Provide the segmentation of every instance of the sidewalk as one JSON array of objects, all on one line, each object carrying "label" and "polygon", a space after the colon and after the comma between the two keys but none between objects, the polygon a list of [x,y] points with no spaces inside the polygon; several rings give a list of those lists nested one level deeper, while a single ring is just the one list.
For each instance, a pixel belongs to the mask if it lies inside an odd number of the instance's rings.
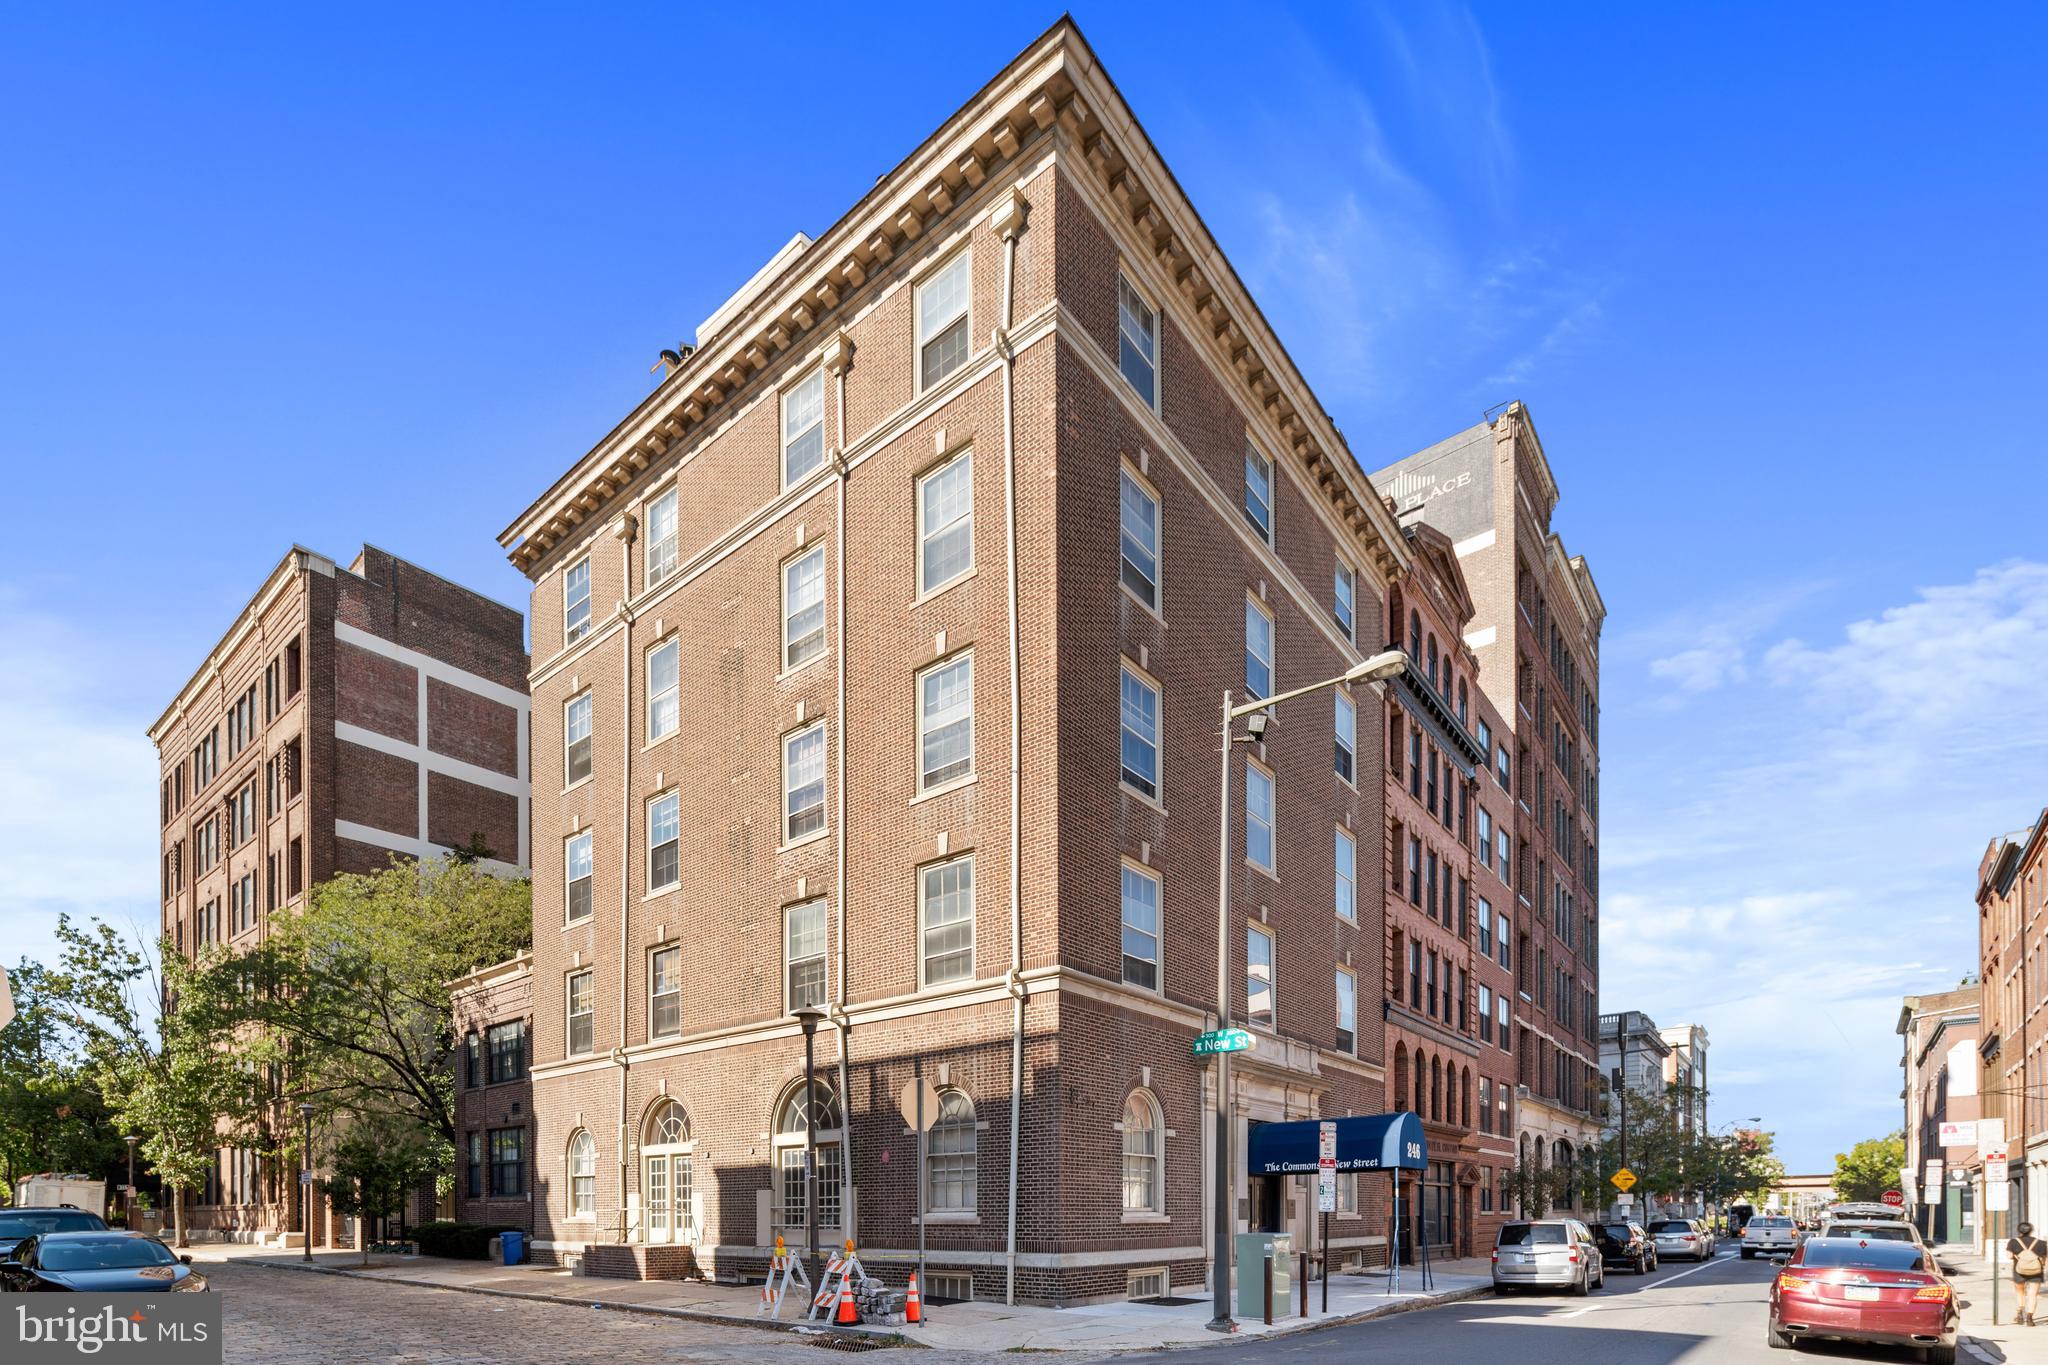
[{"label": "sidewalk", "polygon": [[[514,1266],[433,1258],[373,1257],[365,1270],[358,1252],[316,1252],[309,1266],[300,1255],[257,1246],[206,1244],[192,1247],[194,1259],[334,1274],[419,1286],[557,1302],[581,1308],[600,1307],[788,1331],[798,1330],[800,1309],[787,1304],[780,1322],[757,1315],[761,1288],[678,1281],[637,1281],[579,1278],[552,1267]],[[923,1327],[851,1329],[871,1334],[900,1335],[918,1344],[959,1352],[1152,1350],[1209,1344],[1219,1339],[1205,1328],[1211,1311],[1207,1297],[1197,1302],[1165,1305],[1118,1302],[1063,1310],[980,1302],[930,1308]],[[1257,1319],[1239,1322],[1241,1337],[1263,1336],[1361,1320],[1479,1296],[1490,1291],[1490,1263],[1476,1257],[1435,1267],[1431,1292],[1419,1290],[1419,1271],[1404,1267],[1400,1295],[1385,1294],[1385,1275],[1339,1275],[1330,1281],[1329,1314],[1320,1313],[1322,1284],[1310,1285],[1310,1317],[1278,1317],[1270,1329]]]},{"label": "sidewalk", "polygon": [[[2009,1272],[1991,1259],[1981,1256],[1971,1243],[1940,1243],[1934,1248],[1937,1259],[1955,1287],[1961,1307],[1961,1360],[1973,1362],[2011,1362],[2015,1365],[2048,1365],[2048,1317],[2040,1327],[2028,1328],[2013,1323],[2015,1295]],[[1994,1268],[2001,1274],[1997,1287],[1999,1325],[1992,1324]],[[2043,1314],[2048,1314],[2048,1300],[2044,1300]]]}]

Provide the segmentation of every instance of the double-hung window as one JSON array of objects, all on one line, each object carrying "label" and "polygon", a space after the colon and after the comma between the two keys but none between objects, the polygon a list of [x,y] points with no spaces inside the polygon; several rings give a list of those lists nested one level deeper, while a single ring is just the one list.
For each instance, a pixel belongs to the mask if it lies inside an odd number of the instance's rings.
[{"label": "double-hung window", "polygon": [[672,1037],[680,1032],[680,947],[656,949],[650,956],[649,977],[650,1005],[650,1038]]},{"label": "double-hung window", "polygon": [[588,969],[570,974],[566,981],[567,1051],[570,1056],[588,1055],[594,1048],[594,973]]},{"label": "double-hung window", "polygon": [[782,395],[783,440],[782,444],[783,487],[788,487],[798,482],[822,464],[824,452],[824,431],[823,370],[815,370]]},{"label": "double-hung window", "polygon": [[1246,1018],[1252,1024],[1270,1028],[1275,1024],[1274,961],[1274,940],[1271,931],[1259,925],[1249,924],[1246,935],[1247,975]]},{"label": "double-hung window", "polygon": [[826,902],[820,899],[788,907],[785,912],[784,949],[786,976],[787,1009],[824,1005],[826,998]]},{"label": "double-hung window", "polygon": [[591,564],[587,555],[569,567],[564,576],[564,629],[565,643],[574,643],[588,633],[591,625]]},{"label": "double-hung window", "polygon": [[1125,982],[1150,990],[1159,989],[1159,939],[1160,883],[1155,876],[1126,864],[1122,870],[1121,928],[1122,946],[1122,977]]},{"label": "double-hung window", "polygon": [[1157,409],[1158,314],[1131,283],[1120,275],[1118,286],[1119,370],[1148,406]]},{"label": "double-hung window", "polygon": [[1492,817],[1483,805],[1477,811],[1478,832],[1477,851],[1481,866],[1491,869],[1493,857]]},{"label": "double-hung window", "polygon": [[651,648],[647,656],[647,740],[651,743],[675,731],[679,724],[679,641],[673,637]]},{"label": "double-hung window", "polygon": [[919,700],[918,736],[920,759],[919,790],[924,791],[970,776],[973,771],[973,657],[969,653],[929,669],[918,678]]},{"label": "double-hung window", "polygon": [[1496,936],[1496,960],[1503,969],[1513,970],[1511,947],[1512,937],[1510,915],[1503,910],[1497,915]]},{"label": "double-hung window", "polygon": [[1338,966],[1335,971],[1336,1005],[1336,1045],[1339,1052],[1350,1054],[1356,1051],[1356,978],[1352,971]]},{"label": "double-hung window", "polygon": [[565,844],[565,922],[572,923],[589,917],[593,911],[592,881],[594,868],[593,832],[586,830],[571,837]]},{"label": "double-hung window", "polygon": [[1158,796],[1159,692],[1153,684],[1126,664],[1121,668],[1120,689],[1120,716],[1121,780],[1125,785],[1149,798]]},{"label": "double-hung window", "polygon": [[1355,782],[1356,745],[1356,710],[1354,701],[1343,691],[1334,691],[1334,769],[1337,775],[1347,783]]},{"label": "double-hung window", "polygon": [[648,861],[647,872],[647,888],[650,893],[672,889],[679,883],[679,850],[680,846],[679,793],[672,791],[656,797],[648,803],[647,818]]},{"label": "double-hung window", "polygon": [[786,737],[784,743],[785,842],[792,842],[824,830],[826,822],[825,807],[826,789],[825,724],[819,721]]},{"label": "double-hung window", "polygon": [[650,587],[664,580],[676,570],[678,557],[678,491],[672,487],[648,505],[646,521],[645,575],[646,585]]},{"label": "double-hung window", "polygon": [[592,728],[593,702],[591,693],[585,692],[567,702],[564,711],[564,734],[565,788],[590,777],[592,773]]},{"label": "double-hung window", "polygon": [[1244,451],[1244,476],[1243,509],[1246,518],[1261,537],[1268,542],[1272,541],[1273,464],[1247,436]]},{"label": "double-hung window", "polygon": [[526,1072],[525,1047],[525,1023],[521,1020],[491,1026],[487,1032],[489,1079],[492,1085],[520,1079]]},{"label": "double-hung window", "polygon": [[973,566],[973,513],[972,452],[968,450],[923,477],[918,484],[920,594],[928,594],[967,573]]},{"label": "double-hung window", "polygon": [[1493,912],[1489,901],[1481,896],[1477,901],[1478,950],[1481,957],[1491,959],[1493,955]]},{"label": "double-hung window", "polygon": [[917,334],[922,388],[929,388],[967,363],[970,350],[969,304],[971,289],[971,255],[963,251],[926,280],[916,291]]},{"label": "double-hung window", "polygon": [[1353,570],[1341,560],[1335,563],[1332,608],[1333,616],[1347,639],[1355,639],[1354,609],[1355,595],[1355,576]]},{"label": "double-hung window", "polygon": [[520,1198],[525,1194],[525,1178],[523,1154],[524,1130],[520,1128],[490,1129],[490,1193],[492,1198]]},{"label": "double-hung window", "polygon": [[783,589],[784,669],[793,669],[822,653],[826,647],[825,548],[821,545],[801,555],[783,567]]},{"label": "double-hung window", "polygon": [[1273,774],[1254,763],[1246,762],[1246,856],[1248,861],[1270,873],[1275,872],[1275,818],[1274,814],[1275,786]]},{"label": "double-hung window", "polygon": [[921,969],[924,986],[971,979],[974,972],[973,858],[968,856],[923,869],[921,876]]},{"label": "double-hung window", "polygon": [[1122,583],[1144,606],[1157,610],[1158,605],[1159,502],[1127,469],[1120,471],[1120,570]]},{"label": "double-hung window", "polygon": [[1354,837],[1344,829],[1337,828],[1334,836],[1335,912],[1343,920],[1356,922],[1356,842]]},{"label": "double-hung window", "polygon": [[1274,688],[1274,622],[1272,617],[1254,597],[1246,596],[1245,603],[1245,684],[1248,695],[1255,699],[1272,695]]},{"label": "double-hung window", "polygon": [[[1492,1042],[1494,1037],[1493,998],[1490,988],[1482,984],[1478,989],[1479,1036],[1482,1042]],[[1482,1110],[1485,1107],[1482,1090]]]}]

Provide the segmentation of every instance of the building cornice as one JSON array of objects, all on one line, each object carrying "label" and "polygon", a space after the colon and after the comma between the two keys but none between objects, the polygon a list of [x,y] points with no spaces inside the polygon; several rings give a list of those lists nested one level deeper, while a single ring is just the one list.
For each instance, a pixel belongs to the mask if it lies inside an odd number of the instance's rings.
[{"label": "building cornice", "polygon": [[218,684],[223,666],[294,577],[301,572],[315,572],[331,577],[335,571],[334,561],[296,544],[279,562],[178,693],[176,697],[145,733],[159,747],[167,727],[185,712],[205,686]]},{"label": "building cornice", "polygon": [[991,175],[1006,171],[1043,137],[1066,137],[1125,219],[1125,228],[1146,243],[1200,326],[1193,340],[1221,355],[1245,396],[1280,435],[1284,450],[1359,540],[1382,578],[1391,578],[1408,562],[1398,529],[1357,462],[1070,18],[1063,17],[953,116],[710,338],[500,535],[513,565],[532,575],[549,552],[584,524],[613,514],[615,502],[649,467],[698,441],[713,420],[805,338],[832,323],[895,255],[931,231]]},{"label": "building cornice", "polygon": [[453,993],[502,983],[531,972],[533,957],[530,949],[508,960],[478,968],[467,974],[446,983],[446,987]]}]

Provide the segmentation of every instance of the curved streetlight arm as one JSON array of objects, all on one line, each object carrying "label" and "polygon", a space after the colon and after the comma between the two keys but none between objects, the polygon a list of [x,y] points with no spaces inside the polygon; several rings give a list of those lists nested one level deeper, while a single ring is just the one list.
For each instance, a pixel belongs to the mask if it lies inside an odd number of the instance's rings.
[{"label": "curved streetlight arm", "polygon": [[1367,658],[1339,676],[1272,696],[1233,706],[1227,713],[1228,719],[1233,720],[1272,708],[1279,703],[1341,684],[1380,681],[1405,671],[1410,659],[1405,651],[1396,649],[1382,652]]}]

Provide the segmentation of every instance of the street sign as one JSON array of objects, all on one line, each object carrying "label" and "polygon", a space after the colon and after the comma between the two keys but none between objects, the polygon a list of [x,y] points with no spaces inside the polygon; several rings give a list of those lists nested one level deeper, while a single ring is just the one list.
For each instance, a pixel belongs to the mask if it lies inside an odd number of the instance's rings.
[{"label": "street sign", "polygon": [[1334,1212],[1336,1204],[1336,1169],[1337,1131],[1335,1122],[1326,1120],[1319,1123],[1318,1142],[1318,1210],[1324,1213]]},{"label": "street sign", "polygon": [[1952,1121],[1939,1124],[1939,1142],[1942,1147],[1974,1147],[1978,1145],[1977,1124],[1973,1121]]},{"label": "street sign", "polygon": [[1980,1155],[1995,1150],[2004,1150],[2007,1146],[2004,1121],[2001,1117],[1977,1120],[1977,1141]]},{"label": "street sign", "polygon": [[2010,1186],[2001,1179],[1996,1183],[1987,1183],[1985,1190],[1985,1206],[1987,1212],[2007,1212],[2010,1207]]},{"label": "street sign", "polygon": [[1203,1032],[1194,1039],[1192,1051],[1194,1056],[1203,1056],[1249,1050],[1254,1047],[1254,1039],[1245,1029],[1228,1028]]},{"label": "street sign", "polygon": [[1624,1167],[1616,1171],[1610,1178],[1611,1182],[1619,1190],[1625,1193],[1631,1190],[1638,1180],[1632,1171]]},{"label": "street sign", "polygon": [[308,1170],[302,1170],[299,1174],[299,1183],[302,1185],[312,1185],[314,1182],[314,1174]]},{"label": "street sign", "polygon": [[1902,1207],[1905,1202],[1903,1193],[1898,1190],[1887,1190],[1881,1197],[1884,1204],[1891,1207]]},{"label": "street sign", "polygon": [[935,1088],[930,1082],[915,1078],[905,1084],[899,1096],[899,1110],[907,1127],[914,1133],[928,1130],[938,1118],[939,1097]]},{"label": "street sign", "polygon": [[1944,1163],[1937,1159],[1928,1159],[1925,1164],[1925,1171],[1924,1184],[1931,1196],[1941,1188],[1943,1181]]},{"label": "street sign", "polygon": [[2001,1148],[1994,1150],[1987,1150],[1982,1153],[1984,1164],[1984,1178],[1987,1187],[2004,1187],[2008,1179],[2008,1161],[2005,1149]]}]

